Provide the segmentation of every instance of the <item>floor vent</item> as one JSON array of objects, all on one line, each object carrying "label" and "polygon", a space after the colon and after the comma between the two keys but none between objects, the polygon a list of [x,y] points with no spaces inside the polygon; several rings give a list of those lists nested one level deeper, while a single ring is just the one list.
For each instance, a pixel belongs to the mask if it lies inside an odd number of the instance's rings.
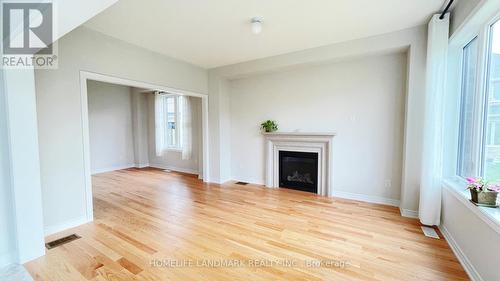
[{"label": "floor vent", "polygon": [[437,233],[434,228],[425,226],[421,226],[421,228],[425,236],[436,239],[440,239],[439,235]]},{"label": "floor vent", "polygon": [[239,181],[235,183],[238,185],[246,185],[249,183],[245,182]]},{"label": "floor vent", "polygon": [[51,249],[65,244],[73,241],[77,239],[81,238],[81,237],[75,234],[71,234],[71,235],[61,238],[45,244],[47,249]]}]

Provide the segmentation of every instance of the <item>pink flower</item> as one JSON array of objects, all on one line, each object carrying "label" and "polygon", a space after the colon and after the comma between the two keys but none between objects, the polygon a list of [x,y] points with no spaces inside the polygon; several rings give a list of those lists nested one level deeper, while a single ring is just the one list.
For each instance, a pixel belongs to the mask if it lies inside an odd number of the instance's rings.
[{"label": "pink flower", "polygon": [[467,177],[466,179],[469,184],[477,184],[478,180],[474,178],[470,177]]},{"label": "pink flower", "polygon": [[491,191],[497,192],[500,191],[500,185],[491,185],[487,188]]}]

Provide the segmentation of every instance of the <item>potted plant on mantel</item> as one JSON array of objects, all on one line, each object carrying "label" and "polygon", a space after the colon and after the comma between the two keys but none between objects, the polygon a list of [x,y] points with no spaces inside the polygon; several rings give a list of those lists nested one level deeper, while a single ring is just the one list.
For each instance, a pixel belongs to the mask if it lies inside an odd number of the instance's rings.
[{"label": "potted plant on mantel", "polygon": [[500,191],[500,185],[490,184],[486,181],[481,178],[474,178],[470,177],[466,179],[468,183],[467,189],[469,189],[471,194],[471,201],[475,204],[479,206],[490,207],[498,207],[498,205],[496,204],[498,192]]},{"label": "potted plant on mantel", "polygon": [[278,130],[278,126],[276,122],[272,120],[268,120],[262,123],[261,124],[261,129],[265,131],[263,132],[269,133],[274,132]]}]

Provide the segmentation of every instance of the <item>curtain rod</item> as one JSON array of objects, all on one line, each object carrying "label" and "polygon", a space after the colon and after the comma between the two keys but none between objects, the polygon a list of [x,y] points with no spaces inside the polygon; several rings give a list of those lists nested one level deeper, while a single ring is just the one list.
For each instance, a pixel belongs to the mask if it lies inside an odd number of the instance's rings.
[{"label": "curtain rod", "polygon": [[455,0],[450,0],[449,2],[442,13],[439,18],[440,19],[442,20],[443,19],[445,15],[448,11],[454,1]]}]

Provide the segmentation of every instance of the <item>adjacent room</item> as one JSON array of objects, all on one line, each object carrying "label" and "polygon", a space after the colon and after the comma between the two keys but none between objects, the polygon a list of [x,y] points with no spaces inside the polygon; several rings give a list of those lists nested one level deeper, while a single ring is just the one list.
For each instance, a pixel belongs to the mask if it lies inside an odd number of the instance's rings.
[{"label": "adjacent room", "polygon": [[264,1],[108,0],[2,1],[3,29],[0,112],[0,280],[74,281],[131,280],[454,280],[500,281],[500,116],[500,2],[495,0],[317,0],[309,1],[287,0]]},{"label": "adjacent room", "polygon": [[140,168],[151,167],[165,170],[166,172],[174,171],[196,175],[196,177],[202,178],[202,157],[201,98],[185,95],[181,95],[149,89],[144,89],[90,80],[87,81],[88,121],[91,170],[92,175],[131,168]]}]

